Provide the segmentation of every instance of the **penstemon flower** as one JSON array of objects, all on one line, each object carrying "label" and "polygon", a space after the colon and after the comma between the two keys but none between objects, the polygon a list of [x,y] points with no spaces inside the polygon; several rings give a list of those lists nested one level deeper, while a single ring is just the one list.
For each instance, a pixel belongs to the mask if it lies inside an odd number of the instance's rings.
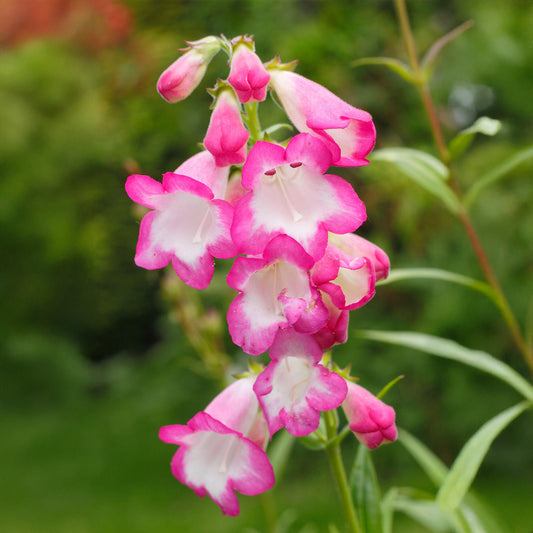
[{"label": "penstemon flower", "polygon": [[360,307],[369,301],[375,295],[375,284],[378,279],[383,279],[388,275],[389,261],[385,253],[380,249],[368,241],[353,234],[341,235],[331,234],[324,256],[312,268],[312,279],[314,284],[329,295],[334,305],[340,310],[351,310]]},{"label": "penstemon flower", "polygon": [[250,192],[237,203],[231,232],[233,240],[241,252],[249,254],[260,254],[271,239],[280,234],[286,234],[298,241],[307,253],[317,260],[323,255],[327,244],[328,232],[345,233],[355,231],[366,218],[365,206],[348,182],[337,176],[325,173],[331,163],[331,155],[325,144],[319,139],[309,134],[299,134],[292,138],[286,148],[270,142],[259,141],[251,149],[242,170],[242,186]]},{"label": "penstemon flower", "polygon": [[328,293],[319,290],[322,301],[328,311],[328,318],[326,324],[319,330],[313,336],[320,346],[322,350],[327,350],[336,344],[341,344],[346,342],[348,337],[349,311],[339,309],[333,302]]},{"label": "penstemon flower", "polygon": [[345,380],[319,363],[323,355],[317,342],[310,336],[298,333],[293,328],[279,331],[270,350],[271,361],[267,367],[257,378],[254,388],[266,418],[271,435],[283,427],[294,436],[302,436],[310,434],[318,428],[321,411],[327,411],[339,407],[346,397],[347,389]]},{"label": "penstemon flower", "polygon": [[[126,192],[133,201],[150,209],[141,221],[135,263],[150,270],[172,265],[178,276],[189,286],[202,290],[210,284],[215,268],[214,258],[235,258],[226,279],[228,286],[238,292],[227,310],[227,325],[233,342],[249,355],[270,357],[266,367],[250,362],[251,372],[230,385],[185,425],[162,426],[159,438],[178,447],[171,464],[172,474],[202,497],[207,493],[226,515],[237,515],[240,509],[235,491],[248,495],[260,494],[274,485],[274,473],[265,451],[269,438],[283,428],[296,437],[314,435],[325,444],[321,419],[326,420],[328,446],[338,445],[331,435],[331,411],[342,406],[351,430],[369,449],[396,438],[395,411],[349,379],[348,370],[340,371],[325,351],[348,339],[349,311],[360,307],[374,296],[376,281],[387,277],[390,265],[385,251],[353,233],[366,219],[366,207],[346,180],[327,172],[330,166],[358,166],[368,163],[365,158],[375,142],[375,131],[370,115],[347,104],[321,86],[288,70],[276,60],[264,67],[248,35],[231,39],[210,37],[191,43],[187,52],[161,75],[157,90],[171,103],[184,98],[199,84],[213,55],[223,48],[231,60],[228,80],[219,80],[210,92],[214,98],[210,121],[203,140],[204,150],[184,161],[174,172],[165,172],[161,183],[145,175],[131,175],[126,182]],[[269,89],[274,91],[300,134],[276,143],[260,128],[256,104],[264,100]]]},{"label": "penstemon flower", "polygon": [[268,440],[268,432],[255,395],[253,391],[254,377],[248,377],[236,381],[222,392],[208,405],[204,411],[197,414],[185,425],[175,425],[165,426],[160,429],[159,437],[165,442],[180,446],[171,461],[172,474],[183,483],[190,486],[201,498],[207,493],[220,508],[224,514],[234,516],[239,513],[239,506],[235,491],[248,495],[257,495],[271,488],[274,484],[274,472],[264,449]]},{"label": "penstemon flower", "polygon": [[326,144],[332,155],[332,164],[340,166],[359,166],[368,164],[366,157],[373,147],[375,142],[375,128],[370,114],[354,107],[345,102],[322,86],[296,73],[273,66],[269,71],[271,75],[271,84],[288,116],[299,131],[312,133],[320,137]]},{"label": "penstemon flower", "polygon": [[236,251],[232,241],[228,236],[233,214],[233,207],[223,200],[214,198],[213,191],[205,184],[188,176],[167,172],[160,183],[145,175],[131,175],[126,182],[126,192],[133,201],[151,209],[144,217],[141,222],[135,260],[137,265],[150,270],[162,268],[171,263],[178,276],[187,284],[199,290],[208,286],[212,278],[214,270],[213,256],[221,258],[233,257]]},{"label": "penstemon flower", "polygon": [[292,325],[298,330],[308,333],[314,333],[325,325],[327,318],[327,310],[321,301],[317,290],[311,285],[309,273],[313,260],[296,241],[286,235],[280,235],[271,240],[263,252],[263,257],[237,257],[227,277],[229,286],[240,292],[229,307],[227,316],[229,331],[234,342],[249,354],[256,355],[263,353],[271,346],[279,328],[286,328]]}]

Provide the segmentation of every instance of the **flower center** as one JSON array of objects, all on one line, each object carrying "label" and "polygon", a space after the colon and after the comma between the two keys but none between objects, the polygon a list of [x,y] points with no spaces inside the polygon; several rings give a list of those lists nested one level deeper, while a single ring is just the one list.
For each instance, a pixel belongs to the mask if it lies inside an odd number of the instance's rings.
[{"label": "flower center", "polygon": [[193,237],[192,243],[197,244],[202,242],[202,235],[210,219],[210,211],[208,207]]},{"label": "flower center", "polygon": [[287,183],[296,179],[299,173],[302,162],[294,162],[289,165],[284,165],[265,171],[263,178],[263,182],[268,185],[277,185],[279,188],[294,221],[297,222],[303,218],[303,216],[295,207],[291,199],[287,190]]}]

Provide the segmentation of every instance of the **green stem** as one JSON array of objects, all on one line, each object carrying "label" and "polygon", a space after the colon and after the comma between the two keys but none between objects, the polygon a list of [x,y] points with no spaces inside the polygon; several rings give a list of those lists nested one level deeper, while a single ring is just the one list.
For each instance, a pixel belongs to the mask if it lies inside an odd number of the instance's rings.
[{"label": "green stem", "polygon": [[280,529],[277,520],[277,516],[274,499],[269,491],[264,493],[260,494],[260,499],[266,526],[268,533],[280,533]]},{"label": "green stem", "polygon": [[[462,203],[460,188],[452,166],[448,149],[443,136],[442,129],[429,90],[427,81],[422,72],[416,51],[415,43],[409,21],[405,0],[395,0],[395,6],[404,42],[408,52],[409,60],[423,104],[427,114],[435,144],[442,162],[449,168],[451,187]],[[498,299],[498,307],[517,347],[520,351],[532,374],[533,374],[533,348],[526,343],[518,323],[507,300],[466,209],[462,208],[458,213],[460,221],[467,235],[480,266],[487,281],[493,289]]]},{"label": "green stem", "polygon": [[246,103],[245,106],[246,113],[243,119],[247,126],[250,133],[250,141],[252,144],[258,141],[263,139],[263,132],[261,128],[258,113],[258,103],[256,102]]},{"label": "green stem", "polygon": [[345,469],[343,464],[340,446],[340,442],[334,441],[337,435],[336,422],[336,415],[335,411],[329,411],[324,413],[328,440],[332,443],[326,449],[330,462],[339,493],[342,508],[350,533],[364,533],[359,524],[351,496]]}]

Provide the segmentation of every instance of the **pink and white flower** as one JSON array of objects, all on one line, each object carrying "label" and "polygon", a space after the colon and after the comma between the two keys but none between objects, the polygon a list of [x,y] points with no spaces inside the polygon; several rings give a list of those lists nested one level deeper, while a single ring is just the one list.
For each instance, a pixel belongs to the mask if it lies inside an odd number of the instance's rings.
[{"label": "pink and white flower", "polygon": [[247,142],[249,135],[249,131],[243,126],[239,105],[231,88],[221,88],[218,92],[208,128],[203,141],[205,147],[215,158],[217,166],[239,165],[245,161],[247,152]]},{"label": "pink and white flower", "polygon": [[267,87],[270,80],[270,75],[266,70],[261,61],[254,51],[254,45],[253,40],[245,36],[242,36],[231,41],[234,46],[231,61],[230,73],[228,81],[235,91],[241,103],[256,102],[263,101],[266,97]]},{"label": "pink and white flower", "polygon": [[365,257],[369,259],[372,264],[375,275],[377,281],[387,278],[390,270],[390,261],[386,253],[380,248],[373,243],[358,235],[352,233],[348,233],[343,235],[329,234],[329,242],[345,253],[352,257]]},{"label": "pink and white flower", "polygon": [[198,85],[202,79],[210,62],[220,49],[220,43],[219,39],[213,36],[209,36],[197,41],[188,42],[189,46],[181,56],[162,73],[157,83],[157,89],[161,96],[170,103],[175,103],[188,97]]},{"label": "pink and white flower", "polygon": [[269,70],[271,77],[271,85],[290,119],[300,132],[308,132],[318,136],[325,142],[332,155],[332,164],[340,166],[360,166],[368,164],[366,157],[374,146],[376,134],[374,125],[370,114],[348,104],[321,85],[291,71],[273,68]]},{"label": "pink and white flower", "polygon": [[345,343],[348,337],[349,311],[340,309],[333,303],[331,298],[328,293],[319,290],[322,300],[328,311],[328,319],[326,323],[320,330],[313,334],[313,338],[317,341],[323,351],[330,349],[333,345]]},{"label": "pink and white flower", "polygon": [[334,372],[330,371],[320,363],[323,354],[317,342],[310,336],[296,332],[293,328],[279,331],[269,352],[272,360],[264,371],[257,377],[254,388],[266,418],[271,435],[283,427],[294,436],[308,435],[319,427],[320,411],[327,411],[339,407],[346,397],[347,391],[346,381]]},{"label": "pink and white flower", "polygon": [[325,144],[319,139],[309,134],[299,134],[292,138],[286,148],[274,143],[259,141],[251,149],[242,170],[242,186],[249,191],[237,204],[231,232],[233,240],[242,253],[260,254],[271,239],[280,234],[287,234],[300,243],[307,253],[317,260],[324,254],[329,232],[346,233],[355,231],[366,218],[365,207],[349,183],[337,176],[325,174],[331,162],[331,155]]},{"label": "pink and white flower", "polygon": [[330,238],[324,255],[314,266],[311,274],[313,283],[330,296],[333,304],[341,310],[352,310],[360,307],[369,301],[375,294],[375,285],[378,275],[380,280],[388,275],[390,265],[387,255],[379,248],[368,241],[353,234],[338,235],[330,234]]},{"label": "pink and white flower", "polygon": [[342,406],[348,420],[349,426],[354,433],[358,440],[370,449],[375,449],[383,443],[392,442],[396,440],[397,436],[397,429],[395,423],[395,412],[393,408],[387,405],[361,386],[347,380],[348,392]]},{"label": "pink and white flower", "polygon": [[221,509],[224,514],[235,516],[239,513],[239,505],[235,491],[248,495],[257,495],[270,489],[275,484],[274,473],[264,449],[268,440],[268,431],[253,388],[255,377],[247,377],[234,382],[215,398],[204,411],[197,414],[185,425],[172,425],[161,427],[159,436],[162,441],[180,446],[171,461],[171,471],[179,481],[193,489],[198,496],[203,497],[207,494]]},{"label": "pink and white flower", "polygon": [[230,305],[227,316],[228,326],[233,342],[252,355],[257,355],[266,351],[272,344],[279,328],[283,329],[293,325],[299,332],[314,333],[323,327],[327,320],[327,311],[320,299],[318,292],[311,284],[308,271],[313,264],[313,260],[296,241],[286,235],[279,235],[270,242],[265,249],[262,257],[237,257],[227,277],[228,285],[240,292]]},{"label": "pink and white flower", "polygon": [[202,182],[185,175],[166,172],[161,183],[145,175],[133,175],[128,178],[125,186],[127,194],[135,202],[151,209],[141,221],[135,259],[137,265],[150,270],[162,268],[171,263],[178,276],[187,284],[200,290],[208,286],[214,273],[214,257],[229,258],[237,254],[229,235],[233,214],[233,207],[223,200],[214,198],[213,191]]}]

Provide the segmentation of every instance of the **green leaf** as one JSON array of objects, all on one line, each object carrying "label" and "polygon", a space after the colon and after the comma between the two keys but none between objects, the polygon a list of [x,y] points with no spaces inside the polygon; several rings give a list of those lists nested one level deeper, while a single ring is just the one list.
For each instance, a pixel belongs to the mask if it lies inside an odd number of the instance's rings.
[{"label": "green leaf", "polygon": [[367,58],[363,58],[356,60],[351,63],[351,67],[356,67],[370,65],[382,65],[387,67],[399,75],[405,80],[412,84],[418,84],[418,83],[410,67],[398,59],[386,57],[369,57]]},{"label": "green leaf", "polygon": [[434,495],[415,489],[401,487],[403,488],[392,488],[387,495],[387,505],[394,511],[398,511],[402,512],[431,531],[438,533],[448,533],[453,529],[454,517],[439,507],[434,500]]},{"label": "green leaf", "polygon": [[463,130],[456,135],[451,141],[449,145],[449,150],[451,158],[454,159],[460,155],[469,147],[477,133],[480,133],[489,136],[494,136],[501,130],[501,122],[498,120],[492,119],[488,117],[480,117],[470,127]]},{"label": "green leaf", "polygon": [[366,330],[360,330],[353,333],[359,337],[412,348],[436,356],[461,362],[490,374],[505,382],[514,388],[527,399],[533,401],[533,386],[525,380],[522,376],[509,366],[485,352],[466,348],[453,341],[422,333]]},{"label": "green leaf", "polygon": [[[498,517],[489,510],[484,503],[473,494],[469,493],[465,497],[459,508],[455,510],[455,517],[460,530],[467,531],[487,533],[500,533],[505,530]],[[437,489],[442,485],[449,471],[445,464],[423,443],[418,439],[403,429],[399,429],[398,436],[398,440],[406,449],[419,465],[433,483]]]},{"label": "green leaf", "polygon": [[532,402],[524,401],[502,412],[483,425],[469,440],[462,449],[452,466],[437,495],[437,502],[444,510],[454,510],[460,505],[492,443],[505,427],[527,409],[532,407]]},{"label": "green leaf", "polygon": [[447,475],[448,470],[445,464],[426,446],[412,435],[403,429],[399,429],[398,434],[398,440],[407,450],[438,489]]},{"label": "green leaf", "polygon": [[460,25],[437,40],[429,49],[422,59],[421,64],[422,71],[425,79],[428,81],[437,58],[444,47],[468,29],[474,25],[474,21],[470,20]]},{"label": "green leaf", "polygon": [[350,486],[352,497],[360,525],[365,533],[382,533],[382,520],[380,503],[381,497],[376,474],[370,454],[369,450],[364,446],[360,444],[356,457],[350,478]]},{"label": "green leaf", "polygon": [[533,157],[533,147],[528,147],[515,153],[501,164],[478,179],[470,188],[463,197],[465,207],[468,207],[472,204],[483,189],[495,182],[503,178],[522,163]]},{"label": "green leaf", "polygon": [[388,163],[395,167],[400,173],[412,180],[434,195],[441,199],[449,210],[456,214],[461,208],[460,203],[456,195],[445,182],[449,176],[448,168],[441,161],[427,153],[421,151],[408,148],[396,147],[398,148],[386,148],[374,151],[369,158],[373,162],[381,162]]},{"label": "green leaf", "polygon": [[499,307],[499,298],[491,286],[484,282],[453,272],[440,269],[428,268],[406,268],[404,269],[396,269],[392,270],[387,278],[379,281],[377,285],[384,285],[395,282],[412,279],[435,279],[449,282],[464,286],[482,293],[489,297]]}]

